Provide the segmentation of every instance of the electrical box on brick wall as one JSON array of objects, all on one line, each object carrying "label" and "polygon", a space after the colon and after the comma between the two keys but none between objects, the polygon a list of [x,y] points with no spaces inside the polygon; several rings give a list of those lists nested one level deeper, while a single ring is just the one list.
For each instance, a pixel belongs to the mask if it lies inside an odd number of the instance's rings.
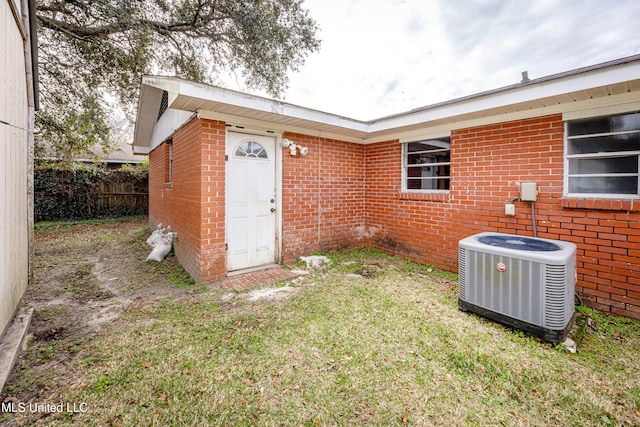
[{"label": "electrical box on brick wall", "polygon": [[514,216],[516,213],[515,205],[511,203],[505,205],[505,215],[510,216]]},{"label": "electrical box on brick wall", "polygon": [[529,201],[534,202],[537,200],[537,196],[538,192],[536,182],[528,182],[526,183],[522,183],[520,189],[520,201]]}]

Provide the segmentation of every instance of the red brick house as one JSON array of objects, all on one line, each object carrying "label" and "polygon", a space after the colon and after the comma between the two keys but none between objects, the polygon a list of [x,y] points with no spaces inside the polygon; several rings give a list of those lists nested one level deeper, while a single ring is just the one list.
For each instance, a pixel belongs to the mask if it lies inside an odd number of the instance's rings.
[{"label": "red brick house", "polygon": [[[513,85],[371,121],[358,121],[265,98],[169,77],[144,77],[142,83],[133,150],[150,156],[150,226],[169,224],[180,234],[175,244],[176,255],[186,270],[199,282],[212,283],[235,271],[276,263],[290,263],[303,254],[335,248],[374,247],[447,270],[457,272],[458,240],[484,230],[533,236],[532,203],[517,201],[522,183],[536,183],[538,194],[534,207],[537,236],[568,241],[577,244],[577,290],[587,304],[600,309],[640,319],[640,55],[639,55]],[[505,205],[514,203],[515,215],[505,214]]]}]

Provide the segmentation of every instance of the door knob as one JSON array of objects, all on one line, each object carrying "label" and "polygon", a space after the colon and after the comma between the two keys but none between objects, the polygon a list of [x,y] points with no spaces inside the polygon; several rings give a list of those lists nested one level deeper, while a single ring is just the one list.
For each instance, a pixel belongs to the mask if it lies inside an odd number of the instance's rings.
[{"label": "door knob", "polygon": [[273,197],[270,201],[271,203],[275,203],[275,199]]},{"label": "door knob", "polygon": [[271,208],[270,210],[271,212],[275,212],[277,210],[275,208]]}]

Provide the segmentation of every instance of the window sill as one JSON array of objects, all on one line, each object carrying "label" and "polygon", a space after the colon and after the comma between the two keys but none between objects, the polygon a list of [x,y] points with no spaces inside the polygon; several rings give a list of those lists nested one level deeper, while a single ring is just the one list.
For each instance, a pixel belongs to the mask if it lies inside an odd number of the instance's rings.
[{"label": "window sill", "polygon": [[173,183],[171,182],[168,182],[164,183],[164,189],[168,189],[168,190],[173,188]]},{"label": "window sill", "polygon": [[565,197],[561,199],[561,207],[567,209],[589,209],[598,210],[621,211],[640,211],[640,200],[636,199],[619,199],[591,198],[571,198]]},{"label": "window sill", "polygon": [[399,200],[411,200],[424,201],[445,202],[449,202],[449,193],[423,193],[403,192],[399,192]]}]

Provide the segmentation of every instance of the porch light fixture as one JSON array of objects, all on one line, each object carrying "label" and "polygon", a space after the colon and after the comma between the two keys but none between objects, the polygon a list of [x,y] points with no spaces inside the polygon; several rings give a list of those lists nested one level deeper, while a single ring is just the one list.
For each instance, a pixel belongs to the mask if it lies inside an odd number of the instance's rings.
[{"label": "porch light fixture", "polygon": [[280,143],[283,148],[288,148],[291,156],[295,156],[297,155],[297,151],[299,151],[301,156],[306,156],[308,153],[308,148],[296,144],[290,140],[286,138],[283,138]]},{"label": "porch light fixture", "polygon": [[286,138],[282,138],[281,142],[281,146],[284,148],[289,148],[292,143],[293,142]]}]

